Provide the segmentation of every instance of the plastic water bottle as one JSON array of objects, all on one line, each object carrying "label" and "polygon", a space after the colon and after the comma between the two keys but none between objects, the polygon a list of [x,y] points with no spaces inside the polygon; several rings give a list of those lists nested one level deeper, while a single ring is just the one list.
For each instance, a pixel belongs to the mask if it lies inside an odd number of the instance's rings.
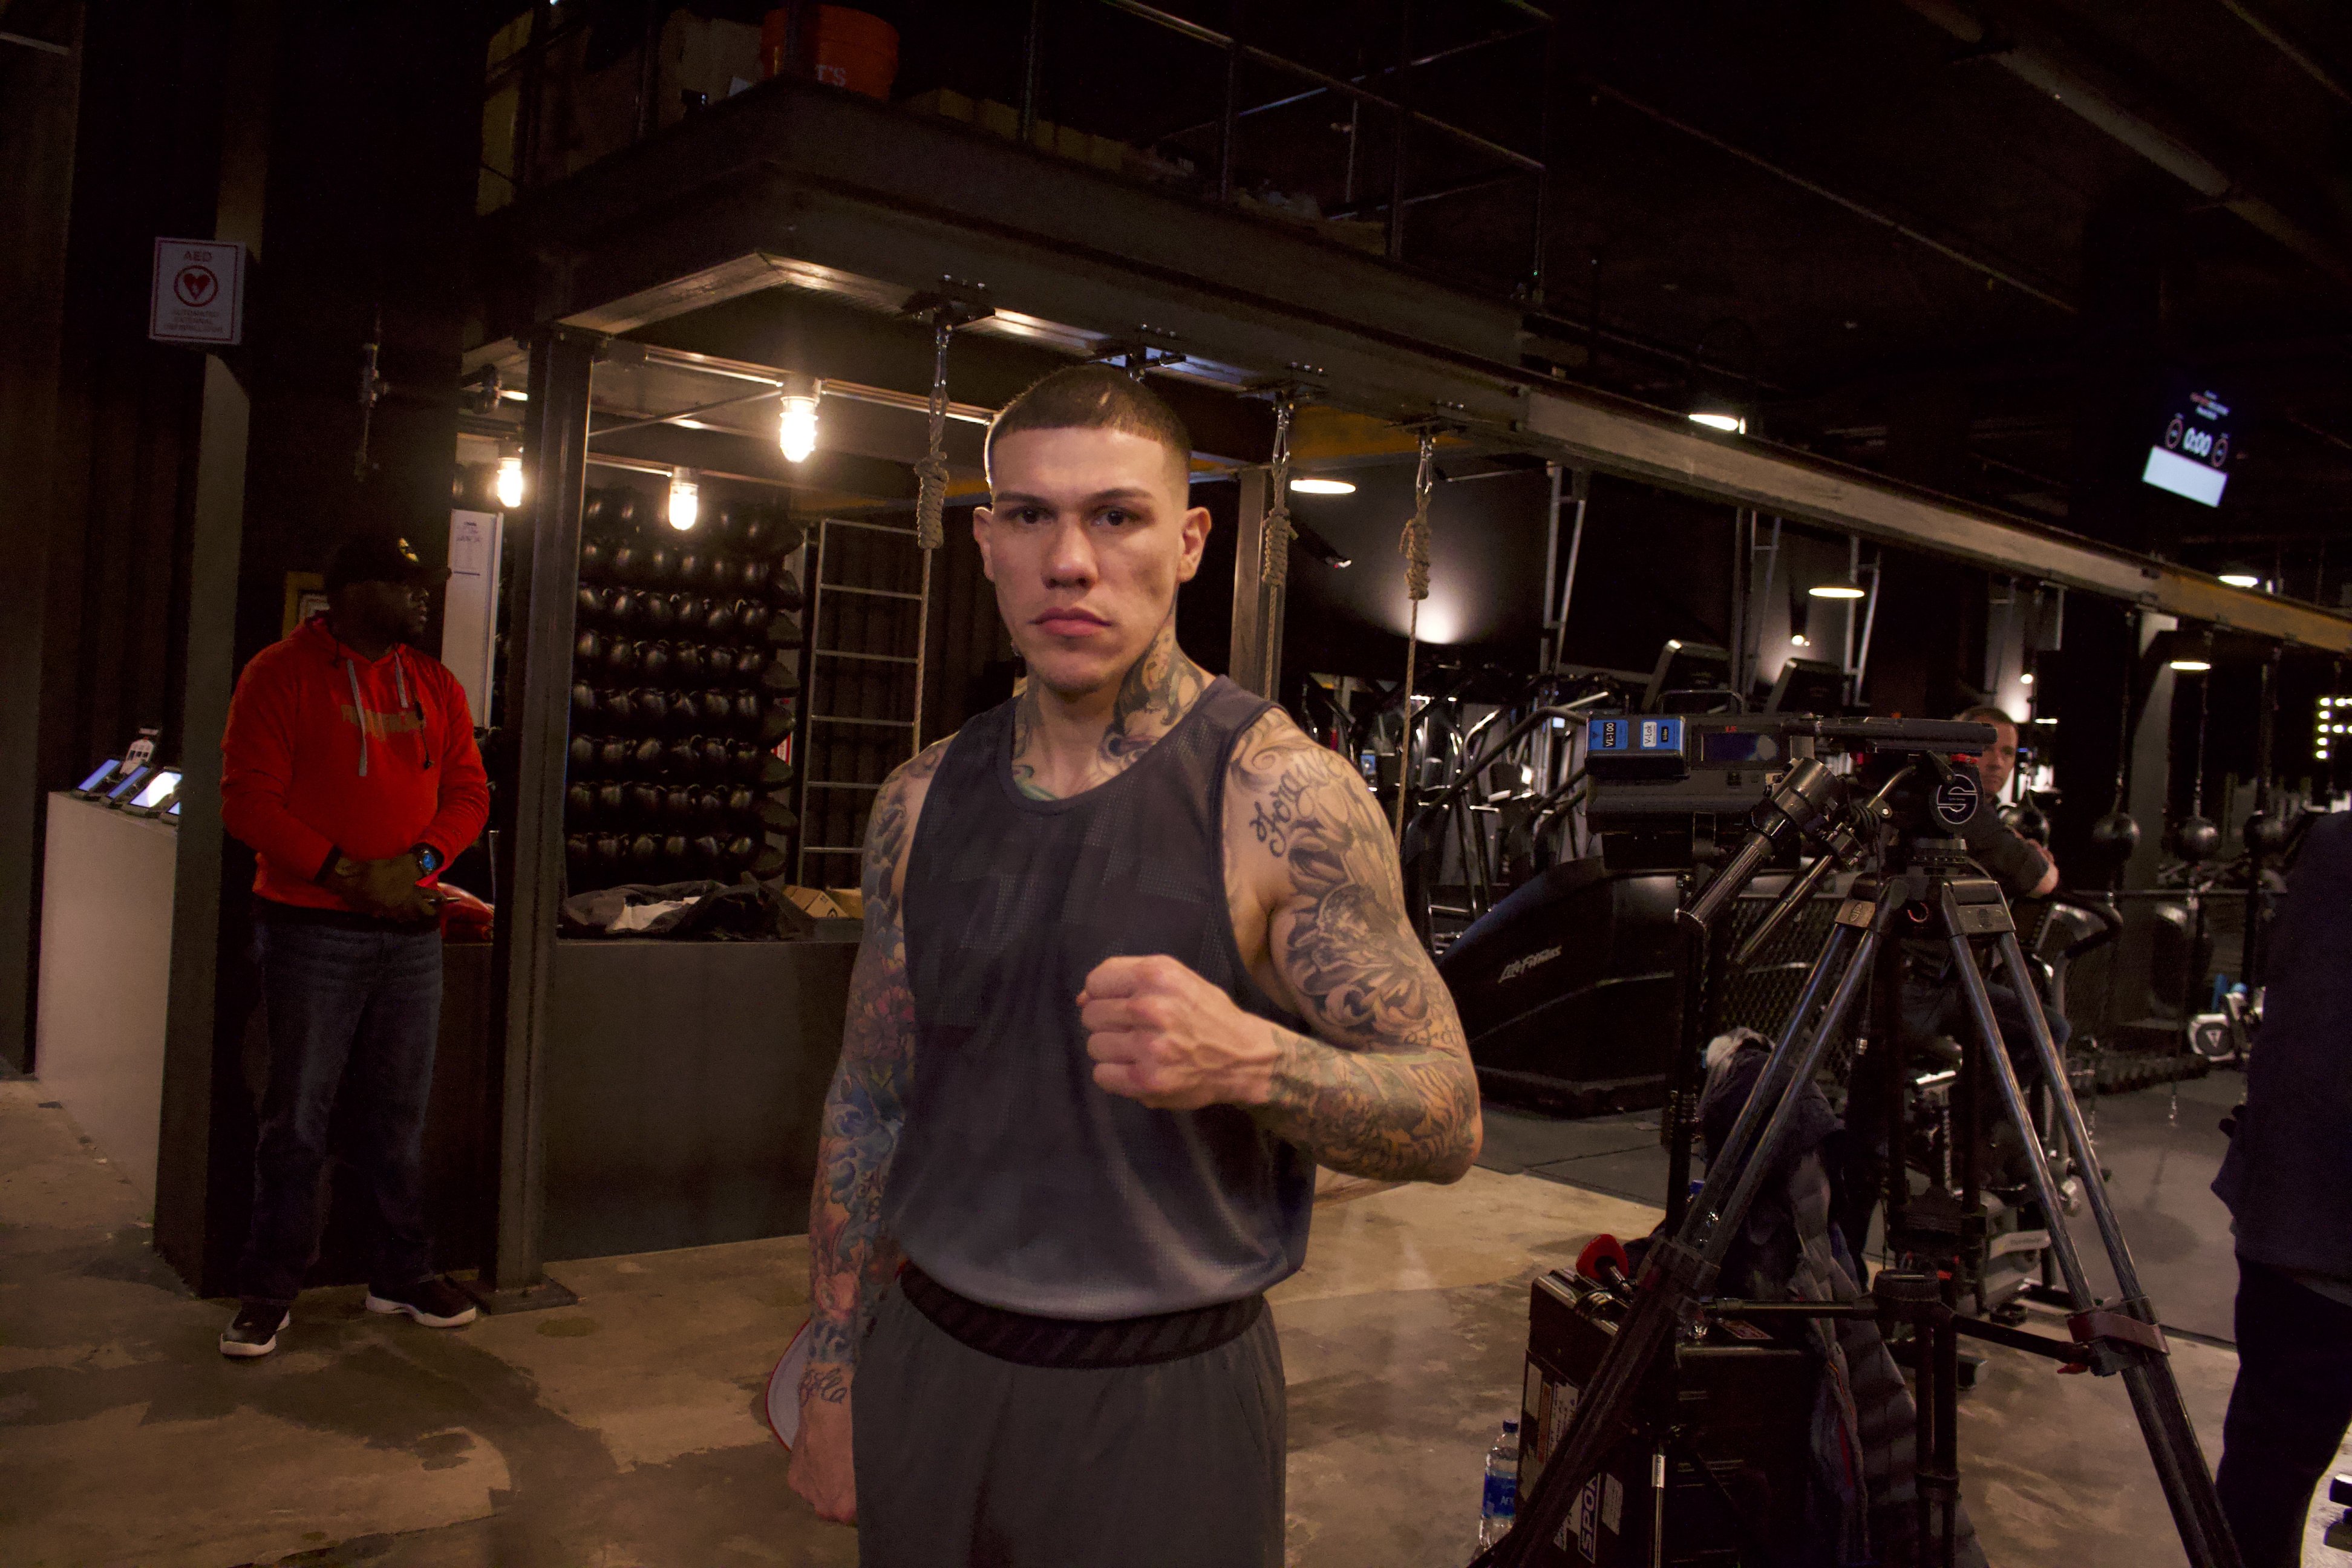
[{"label": "plastic water bottle", "polygon": [[1482,1550],[1499,1542],[1510,1531],[1515,1518],[1519,1452],[1518,1421],[1507,1420],[1503,1423],[1500,1437],[1488,1452],[1486,1462],[1478,1544]]}]

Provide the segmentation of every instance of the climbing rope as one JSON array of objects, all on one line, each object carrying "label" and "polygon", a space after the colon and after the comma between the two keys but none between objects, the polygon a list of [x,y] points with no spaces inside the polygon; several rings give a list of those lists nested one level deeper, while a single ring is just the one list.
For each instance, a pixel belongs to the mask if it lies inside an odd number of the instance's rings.
[{"label": "climbing rope", "polygon": [[1414,484],[1414,510],[1401,540],[1401,552],[1406,563],[1406,584],[1409,600],[1408,638],[1402,705],[1402,732],[1399,752],[1400,764],[1398,792],[1393,806],[1393,829],[1401,842],[1412,773],[1414,719],[1412,703],[1417,652],[1419,610],[1429,591],[1430,552],[1429,507],[1433,479],[1434,431],[1423,430],[1419,437],[1419,460]]},{"label": "climbing rope", "polygon": [[938,549],[944,540],[943,518],[949,476],[944,449],[945,425],[948,407],[947,355],[952,327],[945,312],[934,317],[936,359],[934,379],[929,401],[929,443],[926,456],[914,466],[919,481],[916,514],[917,543],[926,552]]}]

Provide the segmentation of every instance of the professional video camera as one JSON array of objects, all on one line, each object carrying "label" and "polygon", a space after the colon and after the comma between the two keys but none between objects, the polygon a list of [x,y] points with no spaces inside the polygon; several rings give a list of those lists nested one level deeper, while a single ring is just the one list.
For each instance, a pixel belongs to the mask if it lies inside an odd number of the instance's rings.
[{"label": "professional video camera", "polygon": [[[1681,869],[1685,987],[1706,969],[1711,928],[1762,868],[1810,843],[1819,856],[1741,943],[1750,955],[1841,866],[1860,869],[1757,1078],[1695,1195],[1687,1179],[1698,1054],[1688,1005],[1668,1102],[1675,1140],[1665,1225],[1629,1279],[1602,1269],[1593,1291],[1538,1289],[1531,1327],[1601,1314],[1606,1332],[1530,1344],[1531,1388],[1566,1369],[1576,1397],[1545,1401],[1523,1440],[1523,1495],[1515,1528],[1476,1564],[1713,1561],[1727,1521],[1754,1538],[1764,1521],[1723,1482],[1725,1470],[1769,1489],[1769,1464],[1694,1452],[1687,1415],[1658,1392],[1696,1373],[1687,1347],[1756,1335],[1756,1323],[1813,1316],[1908,1325],[1916,1354],[1916,1560],[1954,1562],[1959,1510],[1954,1410],[1959,1334],[1975,1335],[2124,1381],[2193,1568],[2236,1568],[2239,1561],[2168,1361],[2165,1338],[2137,1279],[2000,887],[1969,863],[1960,838],[1982,800],[1975,773],[1959,760],[1992,743],[1990,727],[1957,722],[1604,714],[1588,721],[1589,814],[1612,864]],[[1973,1026],[1958,1076],[1972,1115],[1977,1081],[1990,1084],[2012,1129],[2039,1150],[2024,1090],[1997,1024],[1978,948],[1990,947],[2021,999],[2031,1060],[2046,1084],[2120,1294],[2100,1303],[2063,1226],[2050,1227],[2071,1339],[2063,1341],[1955,1314],[1956,1286],[1984,1237],[1973,1216],[1895,1237],[1897,1267],[1880,1270],[1858,1300],[1728,1301],[1715,1297],[1717,1279],[1798,1120],[1801,1097],[1868,988],[1878,1005],[1870,1047],[1903,1058],[1891,1000],[1901,944],[1927,941],[1946,951]],[[1695,1476],[1721,1503],[1702,1541],[1671,1510],[1692,1496]],[[2060,1213],[2059,1161],[2027,1161],[2033,1196],[2044,1215]],[[1892,1237],[1909,1194],[1899,1158],[1887,1182]],[[1642,1482],[1628,1451],[1648,1456],[1649,1497],[1624,1497]],[[1977,1194],[1974,1143],[1964,1152],[1968,1199]],[[1610,1516],[1651,1521],[1648,1532],[1618,1529]]]}]

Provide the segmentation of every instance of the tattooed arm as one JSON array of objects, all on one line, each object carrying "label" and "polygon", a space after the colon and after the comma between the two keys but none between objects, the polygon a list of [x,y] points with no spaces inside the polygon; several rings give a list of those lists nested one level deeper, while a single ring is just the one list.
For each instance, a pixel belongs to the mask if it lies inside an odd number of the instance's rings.
[{"label": "tattooed arm", "polygon": [[841,1056],[826,1098],[810,1215],[810,1361],[800,1389],[804,1438],[794,1449],[791,1483],[824,1517],[847,1522],[855,1518],[848,1445],[848,1411],[858,1340],[899,1263],[898,1248],[881,1230],[881,1198],[902,1124],[915,1045],[913,1004],[907,971],[901,906],[907,855],[927,786],[947,743],[943,740],[894,772],[877,795],[868,825],[863,875],[864,933],[852,973]]},{"label": "tattooed arm", "polygon": [[1339,1173],[1381,1179],[1453,1182],[1467,1172],[1482,1142],[1478,1091],[1461,1026],[1449,994],[1405,919],[1398,860],[1374,800],[1348,764],[1273,712],[1244,735],[1228,773],[1224,836],[1237,939],[1266,990],[1308,1022],[1312,1035],[1286,1030],[1244,1012],[1223,993],[1170,957],[1112,959],[1090,975],[1080,1002],[1100,1087],[1171,1110],[1223,1102],[1245,1106],[1269,1129]]}]

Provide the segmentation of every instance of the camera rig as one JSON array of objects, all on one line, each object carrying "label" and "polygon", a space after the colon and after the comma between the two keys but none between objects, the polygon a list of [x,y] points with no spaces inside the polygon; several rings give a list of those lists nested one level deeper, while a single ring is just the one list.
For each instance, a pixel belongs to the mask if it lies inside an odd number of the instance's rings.
[{"label": "camera rig", "polygon": [[[2124,1381],[2191,1568],[2239,1568],[2240,1560],[2169,1364],[2165,1337],[2137,1278],[2000,889],[1969,862],[1961,837],[1982,801],[1975,773],[1961,761],[1993,742],[1990,726],[1902,720],[1599,715],[1587,721],[1588,818],[1622,863],[1689,868],[1678,916],[1696,975],[1715,919],[1767,863],[1810,842],[1820,853],[1813,869],[1792,881],[1767,921],[1784,920],[1838,863],[1871,863],[1846,897],[1758,1080],[1694,1197],[1688,1178],[1697,1042],[1679,1053],[1668,1108],[1675,1141],[1666,1222],[1624,1295],[1624,1314],[1507,1537],[1476,1558],[1474,1568],[1541,1563],[1583,1491],[1624,1446],[1642,1437],[1641,1394],[1689,1327],[1723,1312],[1755,1314],[1760,1305],[1711,1300],[1720,1268],[1795,1121],[1798,1096],[1868,987],[1888,1043],[1900,943],[1932,939],[1948,950],[1974,1030],[1965,1047],[1969,1069],[1989,1082],[2029,1148],[2039,1146],[2019,1074],[2003,1042],[1977,948],[1990,946],[2016,992],[2027,1022],[2025,1047],[2048,1085],[2120,1295],[2109,1303],[2095,1299],[2071,1237],[2053,1224],[2049,1243],[2064,1283],[2070,1341],[1957,1318],[1934,1263],[1881,1270],[1854,1303],[1772,1303],[1779,1312],[1907,1321],[1918,1331],[1916,1543],[1920,1559],[1953,1562],[1959,1500],[1953,1405],[1957,1333],[1969,1333]],[[2032,1187],[2045,1215],[2063,1211],[2051,1163],[2032,1161]],[[1906,1180],[1896,1160],[1888,1190]]]}]

